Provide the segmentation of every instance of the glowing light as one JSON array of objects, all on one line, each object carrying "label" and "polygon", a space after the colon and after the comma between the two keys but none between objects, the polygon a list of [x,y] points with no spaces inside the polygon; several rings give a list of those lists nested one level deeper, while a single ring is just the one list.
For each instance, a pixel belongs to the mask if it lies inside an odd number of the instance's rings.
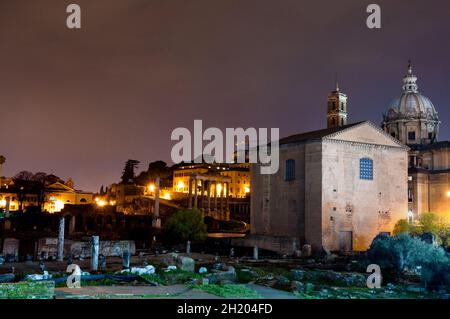
[{"label": "glowing light", "polygon": [[450,191],[447,192],[447,197],[450,197]]},{"label": "glowing light", "polygon": [[150,184],[148,188],[150,192],[154,192],[155,190],[155,185],[154,184]]},{"label": "glowing light", "polygon": [[0,200],[0,207],[6,207],[6,201],[7,200],[4,199]]},{"label": "glowing light", "polygon": [[98,206],[102,207],[106,205],[106,202],[103,200],[98,200],[97,203]]},{"label": "glowing light", "polygon": [[96,202],[99,202],[99,198],[97,196],[95,199]]},{"label": "glowing light", "polygon": [[246,193],[250,193],[250,188],[247,186],[244,187],[244,192]]},{"label": "glowing light", "polygon": [[110,200],[109,204],[112,206],[116,204],[116,202],[112,200]]},{"label": "glowing light", "polygon": [[54,202],[55,212],[60,212],[64,207],[64,202],[60,200],[57,200]]},{"label": "glowing light", "polygon": [[222,184],[217,184],[217,193],[221,193],[222,189]]},{"label": "glowing light", "polygon": [[166,191],[163,195],[163,198],[167,200],[171,200],[171,195],[167,192]]},{"label": "glowing light", "polygon": [[185,186],[183,181],[179,181],[177,185],[178,190],[179,189],[183,189],[184,187]]}]

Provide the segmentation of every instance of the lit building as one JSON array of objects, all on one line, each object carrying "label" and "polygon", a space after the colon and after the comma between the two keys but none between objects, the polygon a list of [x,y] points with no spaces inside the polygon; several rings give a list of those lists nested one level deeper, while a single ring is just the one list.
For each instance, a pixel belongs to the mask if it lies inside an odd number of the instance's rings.
[{"label": "lit building", "polygon": [[74,188],[59,182],[57,182],[46,187],[45,194],[44,212],[45,211],[53,213],[55,212],[59,212],[67,205],[87,205],[93,203],[93,193],[74,189]]},{"label": "lit building", "polygon": [[437,142],[438,138],[440,121],[436,110],[431,100],[419,92],[417,82],[417,76],[413,74],[412,66],[409,62],[407,73],[403,79],[403,89],[400,96],[392,101],[387,112],[383,117],[382,125],[385,131],[398,139],[409,147],[408,210],[408,220],[416,222],[422,213],[431,212],[436,213],[442,222],[450,223],[450,185],[449,181],[450,173],[450,141]]},{"label": "lit building", "polygon": [[61,211],[65,205],[85,205],[93,203],[93,194],[89,192],[84,192],[73,188],[73,183],[70,179],[69,185],[58,182],[46,186],[42,189],[36,188],[36,184],[32,182],[26,187],[20,187],[15,184],[13,180],[11,178],[3,180],[3,184],[0,190],[0,208],[12,212],[18,211],[22,209],[26,210],[29,207],[36,207],[42,205],[42,209],[47,212],[53,213]]},{"label": "lit building", "polygon": [[187,194],[189,193],[189,180],[192,175],[199,174],[214,174],[230,178],[229,189],[229,197],[234,198],[245,198],[249,196],[251,190],[250,187],[251,181],[250,166],[248,163],[238,164],[207,164],[203,163],[199,164],[187,163],[189,164],[181,164],[173,171],[173,191],[175,192]]}]

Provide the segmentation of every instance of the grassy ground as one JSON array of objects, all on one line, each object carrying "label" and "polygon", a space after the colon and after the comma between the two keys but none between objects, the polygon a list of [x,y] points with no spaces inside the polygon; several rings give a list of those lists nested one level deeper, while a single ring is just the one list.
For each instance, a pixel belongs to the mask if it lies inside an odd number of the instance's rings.
[{"label": "grassy ground", "polygon": [[54,290],[55,286],[53,282],[49,281],[50,282],[25,282],[10,284],[0,284],[0,299],[50,299],[54,298]]},{"label": "grassy ground", "polygon": [[227,284],[221,285],[212,284],[208,285],[190,285],[191,288],[196,289],[202,290],[208,293],[221,297],[226,298],[249,299],[260,299],[261,297],[256,291],[243,285],[239,284]]},{"label": "grassy ground", "polygon": [[354,287],[329,287],[318,290],[314,290],[307,292],[294,292],[294,294],[297,298],[304,299],[433,299],[440,298],[439,295],[432,293],[419,293],[404,291],[400,289],[393,290],[379,289],[360,288]]}]

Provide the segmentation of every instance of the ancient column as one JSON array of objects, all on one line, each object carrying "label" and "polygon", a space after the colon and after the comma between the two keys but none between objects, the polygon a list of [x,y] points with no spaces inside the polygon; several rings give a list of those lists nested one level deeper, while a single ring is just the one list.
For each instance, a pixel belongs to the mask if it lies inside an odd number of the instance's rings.
[{"label": "ancient column", "polygon": [[98,269],[99,251],[99,236],[92,236],[92,240],[91,259],[91,270],[93,271],[97,271]]},{"label": "ancient column", "polygon": [[207,212],[209,213],[211,209],[211,181],[208,181],[207,184]]},{"label": "ancient column", "polygon": [[188,203],[188,209],[192,209],[192,179],[193,178],[189,177],[189,186]]},{"label": "ancient column", "polygon": [[59,231],[58,235],[57,252],[57,261],[63,261],[64,255],[64,237],[65,223],[65,219],[62,215],[59,220]]},{"label": "ancient column", "polygon": [[198,179],[196,178],[194,178],[194,208],[197,208],[198,206]]},{"label": "ancient column", "polygon": [[67,235],[72,235],[75,230],[76,223],[76,219],[75,215],[72,215],[69,222],[69,232],[68,230],[69,234]]},{"label": "ancient column", "polygon": [[223,208],[223,202],[224,188],[224,184],[222,184],[221,190],[219,194],[220,198],[220,206],[219,210],[221,218],[222,218]]},{"label": "ancient column", "polygon": [[225,185],[226,185],[225,202],[225,208],[226,218],[224,219],[229,220],[229,182],[226,182]]},{"label": "ancient column", "polygon": [[218,210],[218,198],[217,185],[218,185],[217,181],[214,181],[214,211],[217,212]]},{"label": "ancient column", "polygon": [[5,213],[5,217],[8,218],[10,217],[10,197],[6,197],[6,202]]},{"label": "ancient column", "polygon": [[258,246],[254,246],[253,254],[253,258],[254,260],[258,260],[259,256],[259,251]]},{"label": "ancient column", "polygon": [[189,254],[191,253],[191,242],[189,241],[187,241],[186,248],[186,253]]},{"label": "ancient column", "polygon": [[203,212],[204,210],[204,193],[205,189],[204,184],[205,184],[205,180],[201,179],[201,202],[200,207]]},{"label": "ancient column", "polygon": [[131,258],[130,245],[128,241],[124,246],[123,250],[122,259],[122,263],[123,269],[129,269],[130,267],[130,260]]},{"label": "ancient column", "polygon": [[155,200],[154,217],[155,219],[159,218],[159,206],[160,188],[160,177],[158,177],[156,178],[155,193]]}]

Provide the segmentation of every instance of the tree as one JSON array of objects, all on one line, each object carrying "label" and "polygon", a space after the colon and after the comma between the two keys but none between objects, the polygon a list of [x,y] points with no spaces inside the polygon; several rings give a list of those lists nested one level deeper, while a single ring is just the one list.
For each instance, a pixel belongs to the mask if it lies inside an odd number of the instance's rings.
[{"label": "tree", "polygon": [[398,235],[402,233],[407,233],[409,234],[413,232],[414,230],[414,225],[413,225],[405,219],[401,219],[396,223],[394,227],[393,232],[394,235]]},{"label": "tree", "polygon": [[147,172],[151,175],[157,175],[159,176],[168,173],[169,169],[166,162],[162,161],[157,161],[149,163],[149,164]]},{"label": "tree", "polygon": [[121,179],[123,184],[133,183],[135,176],[135,170],[138,166],[140,162],[136,160],[129,159],[125,164]]},{"label": "tree", "polygon": [[34,173],[27,171],[22,171],[18,173],[13,177],[13,180],[16,180],[29,181],[33,180]]},{"label": "tree", "polygon": [[135,179],[136,184],[138,185],[145,186],[149,184],[150,182],[154,182],[158,176],[159,177],[161,178],[161,182],[165,179],[172,177],[172,173],[166,162],[162,161],[154,161],[156,162],[151,162],[148,167],[148,170],[146,171],[141,172]]},{"label": "tree", "polygon": [[405,233],[393,237],[385,236],[374,239],[367,253],[370,262],[379,265],[383,271],[383,276],[398,280],[406,270],[421,270],[422,279],[426,286],[434,286],[445,285],[450,288],[450,257],[442,247],[437,247],[427,243],[419,238],[411,236]]},{"label": "tree", "polygon": [[424,213],[420,215],[419,222],[421,229],[421,233],[425,233],[429,232],[439,236],[440,228],[441,228],[439,224],[438,218],[434,213],[428,212],[430,213]]},{"label": "tree", "polygon": [[3,170],[3,165],[5,164],[6,160],[6,158],[2,155],[0,155],[0,188],[2,184]]},{"label": "tree", "polygon": [[51,183],[55,182],[53,180],[49,181],[49,175],[43,172],[39,172],[35,174],[34,174],[33,178],[34,184],[34,192],[37,196],[37,203],[41,210],[45,202],[45,191],[47,184],[47,183]]},{"label": "tree", "polygon": [[0,179],[2,176],[2,168],[6,161],[6,158],[2,155],[0,155]]},{"label": "tree", "polygon": [[167,238],[174,242],[198,241],[202,241],[206,239],[207,235],[207,227],[204,222],[202,213],[196,209],[190,210],[183,210],[179,211],[170,217],[165,226],[165,230]]}]

